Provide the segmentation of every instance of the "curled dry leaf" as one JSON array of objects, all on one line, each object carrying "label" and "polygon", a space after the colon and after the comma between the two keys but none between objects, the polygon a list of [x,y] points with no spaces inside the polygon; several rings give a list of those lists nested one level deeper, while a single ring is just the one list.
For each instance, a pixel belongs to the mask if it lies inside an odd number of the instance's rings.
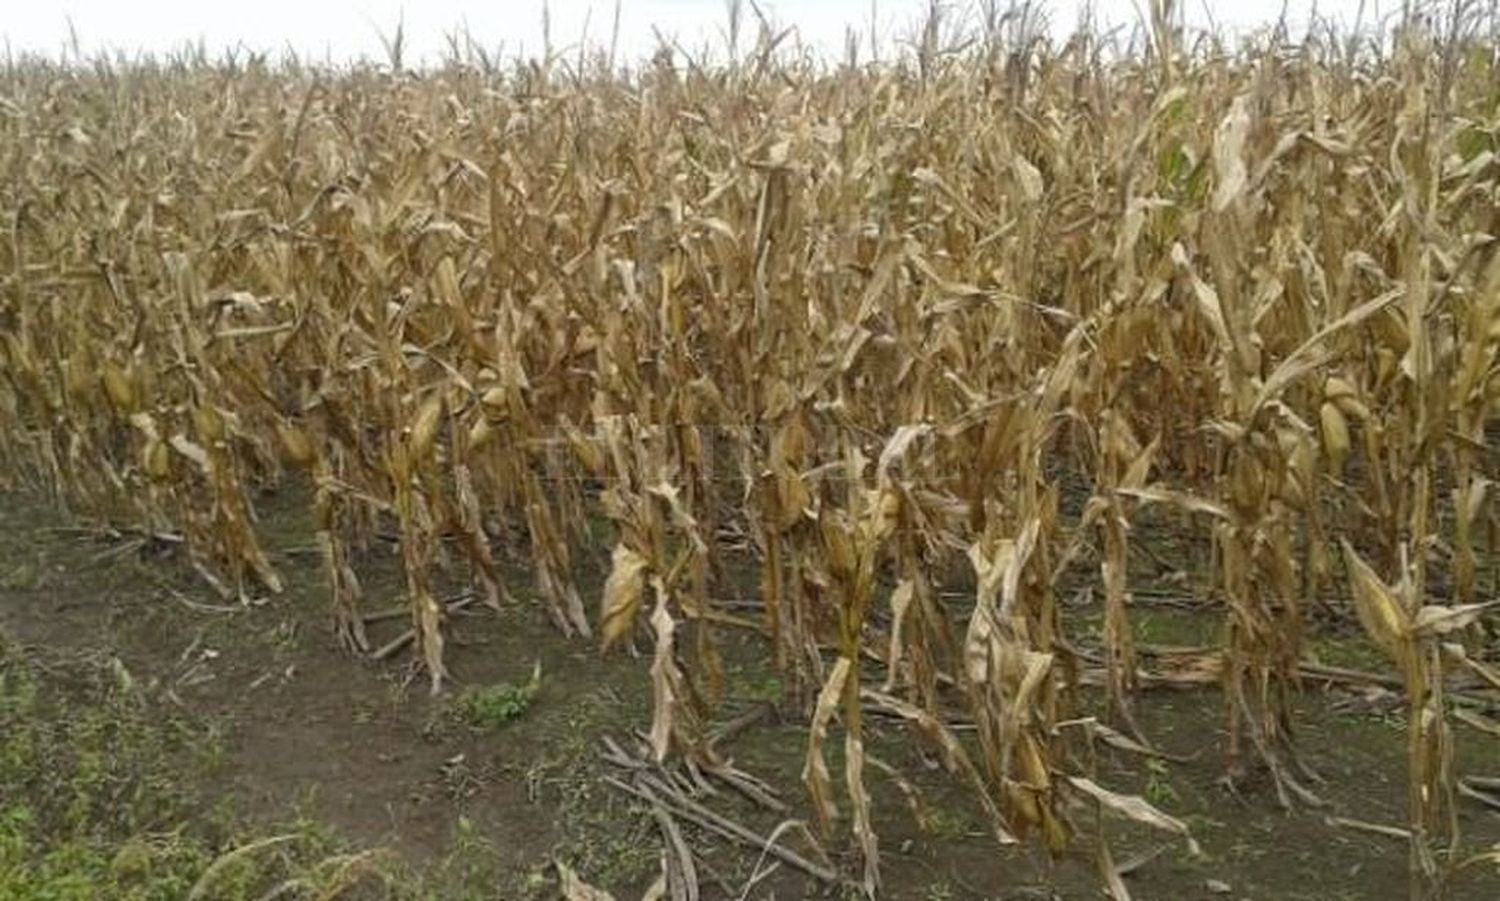
[{"label": "curled dry leaf", "polygon": [[1419,635],[1444,635],[1467,628],[1477,622],[1482,613],[1495,607],[1499,602],[1492,602],[1468,604],[1452,606],[1428,605],[1419,609],[1412,624],[1413,633]]},{"label": "curled dry leaf", "polygon": [[915,582],[911,579],[902,579],[891,595],[890,602],[892,626],[886,661],[887,675],[883,690],[889,692],[894,685],[900,671],[907,618],[915,592]]},{"label": "curled dry leaf", "polygon": [[597,888],[584,881],[570,866],[559,860],[554,863],[559,879],[559,888],[564,901],[614,901],[614,896],[608,892]]},{"label": "curled dry leaf", "polygon": [[1185,839],[1190,853],[1196,856],[1201,852],[1187,825],[1179,819],[1164,813],[1139,796],[1119,794],[1104,788],[1086,777],[1078,776],[1069,776],[1064,778],[1069,785],[1098,802],[1105,807],[1136,822],[1180,835]]},{"label": "curled dry leaf", "polygon": [[844,687],[851,668],[851,660],[841,656],[835,663],[819,693],[809,729],[808,743],[802,777],[809,790],[815,813],[826,836],[837,814],[837,809],[832,798],[831,780],[823,750],[829,726],[843,697]]},{"label": "curled dry leaf", "polygon": [[860,693],[863,699],[912,723],[941,751],[949,768],[960,772],[969,782],[977,799],[988,816],[990,824],[998,843],[1002,845],[1018,844],[1018,840],[1007,828],[1003,817],[982,775],[957,737],[941,720],[921,708],[886,693],[865,689]]},{"label": "curled dry leaf", "polygon": [[640,554],[623,544],[619,544],[614,548],[611,570],[604,585],[599,626],[601,646],[605,651],[629,634],[641,605],[649,562]]},{"label": "curled dry leaf", "polygon": [[1248,179],[1244,158],[1244,149],[1251,123],[1247,97],[1241,96],[1236,98],[1219,126],[1213,149],[1215,170],[1218,181],[1213,198],[1213,210],[1222,212],[1244,194]]}]

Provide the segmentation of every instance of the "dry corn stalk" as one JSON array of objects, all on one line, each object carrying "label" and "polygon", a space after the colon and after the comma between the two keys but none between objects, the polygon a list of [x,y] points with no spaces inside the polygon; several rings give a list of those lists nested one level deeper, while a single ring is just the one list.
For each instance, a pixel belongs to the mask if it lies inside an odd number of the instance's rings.
[{"label": "dry corn stalk", "polygon": [[[255,523],[257,491],[282,484],[303,492],[318,534],[338,641],[366,649],[358,573],[373,536],[395,529],[418,654],[437,687],[444,672],[442,611],[431,588],[452,547],[487,602],[506,598],[508,545],[524,544],[540,605],[564,633],[652,641],[655,753],[707,754],[698,724],[721,690],[715,629],[752,625],[712,606],[742,545],[756,570],[768,655],[795,710],[810,716],[807,779],[817,812],[832,821],[835,777],[820,768],[825,742],[843,728],[844,786],[869,890],[877,886],[877,847],[863,765],[864,703],[912,723],[972,789],[1002,842],[1035,832],[1054,850],[1069,836],[1062,793],[1171,829],[1171,823],[1067,769],[1069,739],[1051,728],[1086,702],[1056,593],[1080,577],[1102,587],[1105,703],[1129,726],[1133,680],[1130,553],[1151,548],[1164,521],[1211,561],[1197,577],[1223,604],[1227,640],[1220,670],[1237,764],[1265,762],[1284,798],[1313,799],[1297,761],[1291,713],[1306,603],[1340,578],[1329,549],[1347,539],[1387,574],[1408,618],[1373,629],[1407,676],[1413,707],[1414,875],[1432,890],[1447,732],[1440,674],[1445,663],[1492,673],[1482,651],[1482,546],[1495,532],[1488,435],[1500,400],[1493,237],[1499,231],[1492,47],[1461,26],[1439,43],[1406,26],[1387,54],[1313,42],[1295,54],[1268,43],[1230,53],[1184,40],[1161,2],[1151,6],[1150,65],[1109,57],[1094,38],[943,51],[933,27],[915,60],[821,72],[760,40],[754,64],[719,72],[658,62],[628,77],[601,70],[564,82],[547,66],[479,71],[458,62],[426,73],[114,64],[87,73],[24,60],[0,73],[0,172],[0,481],[41,487],[80,512],[152,531],[180,530],[193,561],[230,595],[278,584]],[[589,618],[574,574],[599,514],[616,527],[599,617]],[[956,702],[981,728],[967,748],[941,719]],[[947,590],[966,564],[978,581],[974,609]],[[1361,611],[1376,585],[1345,551]],[[1455,603],[1432,603],[1447,578]]]}]

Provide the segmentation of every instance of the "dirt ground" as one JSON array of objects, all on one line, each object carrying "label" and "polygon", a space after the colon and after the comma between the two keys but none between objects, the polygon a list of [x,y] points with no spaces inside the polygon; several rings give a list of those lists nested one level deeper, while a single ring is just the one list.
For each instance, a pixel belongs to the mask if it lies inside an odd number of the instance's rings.
[{"label": "dirt ground", "polygon": [[[434,700],[401,654],[382,664],[358,660],[337,651],[327,623],[325,594],[306,519],[293,498],[266,498],[260,505],[272,557],[289,590],[252,606],[224,605],[166,545],[84,528],[37,498],[0,494],[0,646],[44,680],[67,660],[106,667],[150,700],[142,729],[179,721],[212,738],[210,752],[173,771],[172,779],[196,800],[180,816],[227,821],[240,836],[294,821],[319,824],[339,849],[387,848],[419,898],[557,898],[556,861],[622,899],[639,897],[659,872],[662,841],[650,810],[608,785],[598,750],[606,735],[628,746],[650,720],[649,660],[619,652],[603,658],[592,645],[560,636],[522,590],[503,614],[477,607],[455,618],[448,653],[458,685]],[[1223,789],[1222,709],[1216,689],[1147,692],[1140,704],[1141,725],[1171,761],[1102,749],[1095,762],[1099,783],[1142,795],[1188,823],[1202,850],[1192,857],[1181,841],[1120,820],[1103,823],[1114,861],[1128,864],[1127,886],[1138,899],[1387,899],[1405,895],[1407,850],[1401,839],[1326,822],[1330,816],[1397,827],[1406,821],[1403,712],[1394,696],[1308,684],[1296,720],[1307,761],[1326,781],[1317,786],[1329,809],[1283,811],[1267,787],[1251,784],[1234,795]],[[874,721],[870,753],[909,778],[918,806],[890,778],[873,777],[886,897],[902,899],[1100,898],[1092,811],[1074,811],[1081,833],[1076,849],[1055,861],[995,846],[972,802],[897,725]],[[714,797],[714,809],[766,836],[787,819],[811,820],[800,778],[805,726],[770,713],[723,744],[737,766],[772,785],[790,809],[778,815],[728,793]],[[700,875],[707,898],[839,897],[841,893],[782,866],[763,877],[761,855],[687,825],[683,836],[702,862]],[[763,665],[757,637],[728,635],[725,722],[776,704],[781,686]],[[1142,641],[1180,645],[1214,640],[1212,619],[1167,606],[1143,608],[1138,623]],[[376,545],[359,562],[371,610],[401,603],[394,549]],[[1328,627],[1313,637],[1312,649],[1327,662],[1369,668],[1376,659],[1354,632]],[[1458,725],[1457,758],[1461,774],[1500,775],[1496,739]],[[1500,813],[1466,800],[1459,816],[1468,852],[1500,844]],[[1472,867],[1451,888],[1456,899],[1500,898],[1500,870]],[[597,591],[607,550],[584,552],[583,587]],[[26,777],[0,785],[0,806],[22,804]],[[828,844],[835,863],[852,874],[855,860],[843,837]],[[377,644],[405,628],[399,617],[371,626]],[[1087,635],[1093,611],[1072,610],[1078,634]],[[787,828],[784,842],[812,854]],[[0,883],[0,898],[21,897]],[[66,704],[47,715],[70,716]]]}]

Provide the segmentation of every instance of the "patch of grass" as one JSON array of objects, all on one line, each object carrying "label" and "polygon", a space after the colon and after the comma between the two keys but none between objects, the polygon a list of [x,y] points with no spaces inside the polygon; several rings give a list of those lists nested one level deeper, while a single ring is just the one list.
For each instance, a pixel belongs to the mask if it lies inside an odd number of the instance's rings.
[{"label": "patch of grass", "polygon": [[487,686],[471,686],[461,692],[455,702],[459,716],[472,727],[485,731],[497,729],[521,717],[528,710],[540,689],[541,681],[541,671],[539,661],[534,668],[530,679],[522,685],[502,682]]},{"label": "patch of grass", "polygon": [[126,899],[174,899],[184,897],[212,860],[203,844],[170,834],[132,839],[115,846],[106,841],[77,836],[54,840],[44,833],[34,812],[24,804],[7,802],[0,814],[0,899],[44,898],[71,901],[104,897]]},{"label": "patch of grass", "polygon": [[972,816],[945,806],[932,806],[927,811],[928,815],[923,825],[925,831],[937,837],[951,840],[962,838],[976,831],[976,822]]},{"label": "patch of grass", "polygon": [[728,673],[728,692],[731,697],[747,700],[768,702],[778,705],[784,700],[784,689],[782,681],[773,671],[766,667],[734,665],[730,667]]},{"label": "patch of grass", "polygon": [[27,561],[5,570],[0,575],[0,590],[15,591],[23,591],[30,590],[36,587],[39,581],[40,567],[36,561]]},{"label": "patch of grass", "polygon": [[1138,606],[1130,615],[1136,641],[1146,644],[1170,646],[1195,646],[1216,644],[1219,640],[1219,633],[1222,623],[1211,616],[1198,612],[1184,611]]},{"label": "patch of grass", "polygon": [[38,663],[11,649],[0,650],[0,733],[7,737],[0,749],[0,791],[12,824],[24,821],[43,834],[64,838],[87,838],[159,830],[186,811],[187,803],[171,764],[205,758],[209,751],[206,741],[167,708],[151,709],[144,693],[118,661],[95,658]]},{"label": "patch of grass", "polygon": [[503,877],[499,864],[499,854],[493,843],[484,837],[469,819],[461,816],[457,821],[452,849],[423,881],[423,887],[430,897],[439,897],[456,901],[479,901],[495,897],[496,886],[501,884]]},{"label": "patch of grass", "polygon": [[1379,650],[1361,634],[1321,634],[1309,635],[1307,639],[1307,651],[1310,658],[1323,664],[1382,673],[1390,668],[1390,663]]},{"label": "patch of grass", "polygon": [[[524,775],[535,800],[555,808],[558,836],[553,856],[565,860],[597,886],[614,888],[634,884],[656,871],[660,846],[654,822],[645,807],[602,783],[597,740],[599,733],[621,733],[646,714],[638,699],[620,698],[602,689],[581,694],[568,708],[561,708],[535,725],[543,750]],[[537,894],[552,883],[550,873],[536,871],[519,878],[507,897],[553,897]]]},{"label": "patch of grass", "polygon": [[334,835],[307,819],[270,834],[243,830],[228,813],[205,811],[190,789],[194,777],[212,768],[222,753],[220,731],[186,716],[136,682],[118,660],[95,654],[42,660],[0,639],[0,815],[0,899],[158,901],[188,897],[199,886],[204,897],[231,901],[262,898],[279,889],[305,897],[330,897],[357,885],[367,898],[430,898],[379,852],[348,853]]}]

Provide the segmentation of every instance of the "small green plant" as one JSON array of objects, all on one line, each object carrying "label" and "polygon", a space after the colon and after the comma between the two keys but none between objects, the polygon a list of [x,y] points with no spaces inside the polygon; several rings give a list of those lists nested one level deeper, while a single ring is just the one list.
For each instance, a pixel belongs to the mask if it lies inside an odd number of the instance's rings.
[{"label": "small green plant", "polygon": [[461,693],[457,702],[459,712],[463,719],[476,729],[491,730],[505,725],[525,714],[540,688],[541,668],[537,661],[530,678],[525,684],[518,686],[507,682],[503,682],[488,686],[471,686]]},{"label": "small green plant", "polygon": [[976,829],[971,818],[947,808],[935,806],[929,809],[924,827],[930,834],[947,839],[955,839],[963,837]]},{"label": "small green plant", "polygon": [[374,721],[377,714],[377,710],[374,705],[364,700],[356,700],[352,706],[352,720],[357,724],[366,725]]},{"label": "small green plant", "polygon": [[466,817],[460,816],[455,823],[452,848],[429,877],[428,890],[438,896],[464,901],[494,897],[493,887],[501,881],[502,875],[498,870],[498,852],[494,844],[484,836],[476,825]]},{"label": "small green plant", "polygon": [[740,665],[732,665],[728,671],[729,694],[734,697],[747,700],[768,702],[779,705],[784,700],[784,691],[781,679],[774,673],[763,668]]},{"label": "small green plant", "polygon": [[945,881],[939,881],[928,886],[924,894],[925,901],[951,901],[956,897],[950,885]]},{"label": "small green plant", "polygon": [[24,562],[0,576],[0,590],[17,591],[30,590],[36,588],[39,581],[39,566],[33,562]]},{"label": "small green plant", "polygon": [[1148,758],[1147,763],[1148,774],[1144,794],[1147,800],[1158,806],[1170,806],[1179,800],[1178,795],[1170,782],[1168,768],[1165,762],[1158,758]]}]

